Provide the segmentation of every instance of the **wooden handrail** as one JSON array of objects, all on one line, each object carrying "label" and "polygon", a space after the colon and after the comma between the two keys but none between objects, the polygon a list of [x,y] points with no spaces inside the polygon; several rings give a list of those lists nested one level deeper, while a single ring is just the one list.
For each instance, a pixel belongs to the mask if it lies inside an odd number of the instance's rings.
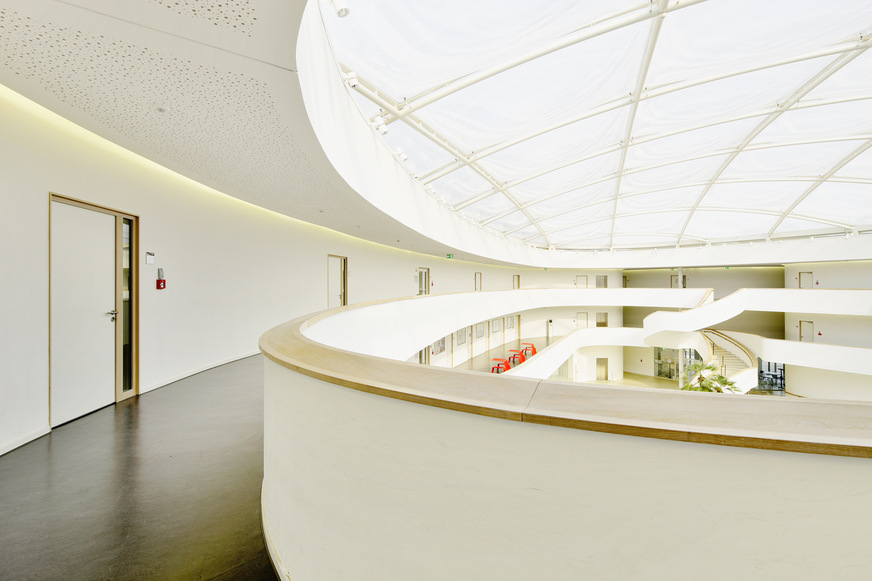
[{"label": "wooden handrail", "polygon": [[872,458],[872,403],[820,401],[803,399],[725,397],[719,394],[563,383],[423,366],[345,351],[316,342],[303,335],[300,329],[310,317],[305,317],[270,330],[261,337],[260,349],[270,361],[290,370],[329,383],[394,399],[507,420],[626,435],[691,442],[798,452]]},{"label": "wooden handrail", "polygon": [[710,333],[726,340],[738,348],[747,359],[747,363],[749,367],[757,367],[757,357],[746,347],[731,337],[715,329],[704,329],[702,333]]}]

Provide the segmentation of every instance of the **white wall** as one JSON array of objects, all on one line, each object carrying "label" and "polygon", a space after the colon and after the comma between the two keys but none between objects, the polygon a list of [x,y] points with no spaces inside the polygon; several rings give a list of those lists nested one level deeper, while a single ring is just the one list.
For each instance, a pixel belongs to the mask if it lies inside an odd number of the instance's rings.
[{"label": "white wall", "polygon": [[788,393],[804,397],[839,400],[872,401],[872,376],[785,364],[785,388]]},{"label": "white wall", "polygon": [[526,274],[521,276],[521,288],[535,288],[544,286],[566,288],[581,288],[576,285],[578,275],[583,275],[587,277],[587,288],[595,288],[597,275],[607,276],[607,288],[623,288],[622,270],[618,269],[578,269],[574,270],[566,269],[559,270],[544,268],[542,269],[533,269]]},{"label": "white wall", "polygon": [[732,318],[717,324],[714,328],[724,331],[734,331],[755,334],[774,339],[783,339],[785,335],[785,314],[780,312],[754,311],[746,311]]},{"label": "white wall", "polygon": [[575,381],[582,382],[597,380],[596,358],[608,358],[608,381],[618,381],[623,379],[624,369],[624,352],[622,346],[597,346],[593,347],[585,347],[577,350],[574,355]]},{"label": "white wall", "polygon": [[[760,266],[758,267],[732,267],[684,268],[683,273],[686,278],[687,288],[713,288],[715,299],[722,298],[742,288],[784,288],[785,268],[780,266]],[[670,275],[679,275],[679,268],[668,269],[626,270],[622,273],[628,278],[629,288],[670,288]]]},{"label": "white wall", "polygon": [[[0,454],[48,432],[48,203],[49,191],[140,216],[140,391],[145,392],[201,370],[257,352],[258,336],[277,323],[327,307],[327,254],[347,256],[349,301],[359,302],[417,294],[416,268],[430,267],[433,292],[470,291],[473,287],[473,272],[482,271],[494,283],[511,289],[511,275],[535,271],[535,279],[560,278],[560,271],[528,270],[460,262],[389,248],[309,225],[235,200],[164,169],[88,133],[7,90],[0,87],[0,249],[3,293],[0,303],[0,370]],[[164,268],[168,282],[166,291],[154,290],[157,267]],[[143,252],[155,252],[155,265],[144,265]]]},{"label": "white wall", "polygon": [[868,527],[872,512],[869,459],[719,446],[625,436],[515,422],[431,407],[343,388],[266,362],[266,385],[263,510],[266,540],[282,579],[321,581],[376,579],[383,581],[477,580],[655,580],[676,579],[816,581],[822,579],[865,579],[872,564]]},{"label": "white wall", "polygon": [[872,289],[872,261],[859,261],[822,262],[786,264],[784,274],[784,282],[785,288],[799,288],[799,272],[812,272],[815,283],[814,287],[821,289]]},{"label": "white wall", "polygon": [[655,376],[654,351],[654,347],[638,347],[628,346],[624,347],[623,362],[624,372],[633,373],[649,376]]},{"label": "white wall", "polygon": [[551,338],[564,336],[578,328],[577,318],[579,313],[588,313],[588,327],[596,327],[596,312],[608,312],[608,327],[623,327],[623,311],[622,307],[602,306],[592,307],[581,305],[576,307],[533,309],[522,313],[522,337],[545,337],[547,321],[552,319],[552,331]]},{"label": "white wall", "polygon": [[[762,266],[756,267],[683,268],[683,274],[686,278],[687,288],[714,288],[714,299],[720,299],[742,288],[784,288],[785,276],[785,268],[780,266]],[[757,311],[752,313],[745,313],[717,325],[717,329],[758,334],[768,337],[779,339],[784,338],[784,318],[782,313]],[[623,272],[628,279],[630,288],[668,288],[670,284],[670,275],[679,275],[679,268],[671,269],[627,270]],[[640,325],[639,318],[648,314],[639,309],[629,309],[624,312],[631,317],[629,324],[636,326]]]},{"label": "white wall", "polygon": [[819,314],[785,313],[785,340],[799,341],[799,321],[810,321],[814,323],[814,343],[872,348],[872,317],[867,316],[826,315]]},{"label": "white wall", "polygon": [[453,339],[452,365],[456,367],[465,363],[471,359],[472,343],[471,333],[473,333],[474,329],[470,327],[466,327],[466,341],[462,344],[458,344],[458,337],[457,333],[454,334]]}]

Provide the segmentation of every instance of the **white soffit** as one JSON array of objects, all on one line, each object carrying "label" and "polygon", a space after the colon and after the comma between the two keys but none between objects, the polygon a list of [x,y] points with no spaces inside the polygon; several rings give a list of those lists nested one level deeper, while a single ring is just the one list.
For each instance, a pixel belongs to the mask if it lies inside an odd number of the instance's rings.
[{"label": "white soffit", "polygon": [[687,246],[855,232],[872,228],[872,126],[872,4],[867,0],[835,0],[825,3],[770,0],[551,1],[547,3],[447,0],[435,3],[382,0],[378,2],[350,2],[350,15],[338,19],[331,2],[321,1],[322,17],[340,71],[357,75],[355,101],[368,121],[381,117],[388,131],[383,137],[392,151],[402,150],[405,165],[430,195],[466,219],[535,247],[586,250]]}]

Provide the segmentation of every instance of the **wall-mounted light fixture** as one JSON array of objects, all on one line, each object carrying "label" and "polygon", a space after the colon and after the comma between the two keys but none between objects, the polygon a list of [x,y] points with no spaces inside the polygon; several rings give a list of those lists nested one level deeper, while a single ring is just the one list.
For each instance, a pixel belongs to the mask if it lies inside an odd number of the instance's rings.
[{"label": "wall-mounted light fixture", "polygon": [[375,129],[380,135],[384,135],[388,133],[388,130],[383,116],[378,114],[373,120],[372,124]]},{"label": "wall-mounted light fixture", "polygon": [[331,0],[332,5],[336,11],[337,16],[341,18],[347,16],[349,13],[349,8],[345,0]]}]

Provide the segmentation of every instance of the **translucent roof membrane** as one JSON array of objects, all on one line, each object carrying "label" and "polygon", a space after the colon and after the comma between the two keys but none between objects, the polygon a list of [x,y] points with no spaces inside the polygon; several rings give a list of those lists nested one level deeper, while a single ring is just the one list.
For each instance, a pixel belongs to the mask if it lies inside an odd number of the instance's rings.
[{"label": "translucent roof membrane", "polygon": [[532,246],[577,249],[654,247],[838,233],[872,228],[872,54],[872,1],[836,0],[818,4],[781,0],[550,1],[546,2],[448,0],[432,3],[392,0],[352,3],[350,15],[339,19],[329,2],[322,0],[322,18],[341,71],[354,73],[361,82],[349,88],[368,122],[381,114],[389,131],[382,138],[428,193],[458,214]]}]

